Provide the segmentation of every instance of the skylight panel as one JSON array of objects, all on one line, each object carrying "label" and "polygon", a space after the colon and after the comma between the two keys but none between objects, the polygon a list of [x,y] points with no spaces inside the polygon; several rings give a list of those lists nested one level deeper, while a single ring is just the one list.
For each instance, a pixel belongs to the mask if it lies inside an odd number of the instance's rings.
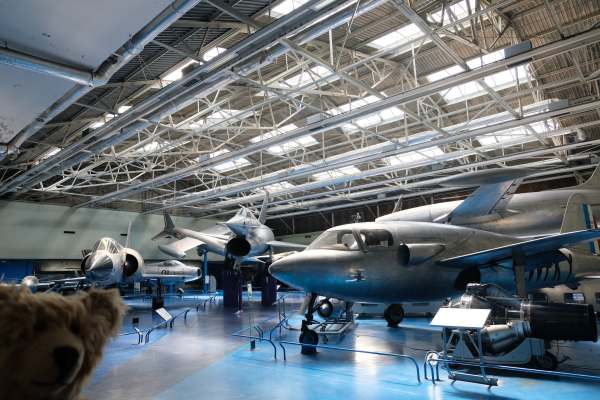
[{"label": "skylight panel", "polygon": [[[346,131],[346,132],[355,131],[357,126],[363,129],[383,123],[388,123],[403,119],[406,114],[398,108],[394,106],[388,108],[367,116],[355,119],[352,123],[342,125],[342,129]],[[355,100],[337,107],[328,110],[328,113],[335,115],[341,114],[377,101],[377,97],[372,95],[361,99]]]},{"label": "skylight panel", "polygon": [[287,189],[289,189],[294,187],[296,186],[292,184],[288,181],[284,181],[280,182],[264,186],[263,189],[271,193],[273,193]]},{"label": "skylight panel", "polygon": [[270,10],[270,15],[275,18],[279,18],[290,13],[291,12],[308,2],[310,0],[285,0]]},{"label": "skylight panel", "polygon": [[38,158],[39,161],[44,160],[49,158],[55,155],[61,151],[61,149],[60,148],[55,146],[51,146],[48,150],[41,154]]},{"label": "skylight panel", "polygon": [[96,129],[103,126],[107,122],[113,119],[115,116],[114,114],[106,113],[101,118],[103,119],[94,122],[88,127],[91,129]]},{"label": "skylight panel", "polygon": [[169,84],[182,78],[183,76],[183,70],[190,65],[199,63],[196,61],[191,59],[186,61],[177,68],[164,76],[161,79],[164,83]]},{"label": "skylight panel", "polygon": [[316,66],[314,67],[303,71],[287,79],[282,82],[285,86],[292,87],[297,87],[306,85],[324,77],[330,75],[330,71],[326,68],[321,66]]},{"label": "skylight panel", "polygon": [[[298,149],[315,145],[320,143],[310,135],[306,135],[280,144],[271,146],[267,148],[267,152],[277,155],[286,154]],[[260,135],[249,140],[253,143],[256,143],[299,128],[294,123],[288,124],[277,129]]]},{"label": "skylight panel", "polygon": [[[381,49],[386,49],[398,46],[404,43],[407,45],[401,46],[396,50],[399,52],[404,52],[410,50],[411,43],[416,41],[425,37],[425,33],[416,26],[415,24],[411,23],[370,42],[368,44]],[[425,38],[424,43],[430,42],[430,40]]]},{"label": "skylight panel", "polygon": [[[493,74],[484,78],[484,82],[494,90],[502,90],[524,82],[532,78],[528,70],[525,65],[520,65],[515,67]],[[475,81],[455,86],[439,93],[446,101],[450,104],[480,96],[486,93],[485,89]],[[469,68],[475,69],[504,58],[504,48],[466,61]],[[465,71],[462,67],[455,65],[434,73],[427,75],[426,78],[430,83],[453,76]]]},{"label": "skylight panel", "polygon": [[[486,135],[477,137],[477,139],[482,146],[490,146],[501,143],[522,144],[538,140],[526,127],[522,126],[520,127],[514,128],[498,132],[494,134]],[[554,120],[550,119],[545,121],[541,121],[529,124],[529,125],[537,134],[544,135],[549,132],[558,129],[558,127]]]},{"label": "skylight panel", "polygon": [[127,111],[133,107],[129,105],[123,105],[119,107],[117,111],[118,114],[122,114],[126,112]]},{"label": "skylight panel", "polygon": [[221,109],[210,114],[204,118],[187,123],[181,127],[183,129],[200,130],[204,128],[223,123],[226,121],[225,126],[230,125],[236,122],[249,117],[253,114],[251,111],[242,111],[235,109]]},{"label": "skylight panel", "polygon": [[226,48],[219,47],[215,47],[213,48],[212,48],[206,52],[204,54],[202,58],[205,61],[209,61],[215,57],[226,51]]},{"label": "skylight panel", "polygon": [[348,166],[341,168],[332,170],[318,173],[312,175],[314,179],[319,180],[323,180],[339,178],[339,177],[355,175],[361,172],[359,169],[353,166]]},{"label": "skylight panel", "polygon": [[[475,0],[468,0],[469,3],[467,5],[467,0],[463,0],[450,6],[445,8],[443,16],[444,26],[447,25],[456,20],[459,20],[468,16],[469,14],[468,9],[469,5],[472,12],[476,11],[475,10]],[[439,11],[429,14],[428,19],[432,22],[439,24],[442,22],[442,8]],[[465,20],[464,25],[468,26],[470,22]]]},{"label": "skylight panel", "polygon": [[135,150],[135,153],[144,154],[146,154],[154,152],[157,150],[161,147],[160,143],[157,141],[152,141],[141,147]]},{"label": "skylight panel", "polygon": [[[233,160],[226,161],[222,163],[216,164],[210,168],[218,172],[225,172],[229,171],[249,165],[250,165],[250,161],[243,157],[240,157]],[[209,154],[209,158],[213,158],[226,153],[230,153],[228,149],[222,149],[215,152]]]},{"label": "skylight panel", "polygon": [[384,161],[390,165],[399,166],[403,166],[407,165],[411,163],[417,162],[429,159],[434,159],[445,154],[442,149],[437,146],[432,147],[420,150],[392,156],[384,158]]}]

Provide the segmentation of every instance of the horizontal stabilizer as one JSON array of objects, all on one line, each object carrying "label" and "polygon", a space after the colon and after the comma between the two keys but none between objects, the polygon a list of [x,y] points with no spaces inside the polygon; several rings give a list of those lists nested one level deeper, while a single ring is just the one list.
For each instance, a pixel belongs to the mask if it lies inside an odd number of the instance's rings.
[{"label": "horizontal stabilizer", "polygon": [[492,265],[504,260],[511,259],[517,254],[521,257],[531,257],[557,251],[562,248],[572,246],[582,242],[588,241],[600,238],[600,230],[596,229],[585,230],[554,235],[532,240],[525,241],[509,245],[445,259],[438,261],[438,264],[446,266],[463,268],[471,266],[480,266]]},{"label": "horizontal stabilizer", "polygon": [[164,253],[170,256],[180,259],[185,257],[185,253],[189,250],[204,244],[203,242],[194,238],[188,237],[184,238],[176,241],[165,245],[159,245],[158,248]]}]

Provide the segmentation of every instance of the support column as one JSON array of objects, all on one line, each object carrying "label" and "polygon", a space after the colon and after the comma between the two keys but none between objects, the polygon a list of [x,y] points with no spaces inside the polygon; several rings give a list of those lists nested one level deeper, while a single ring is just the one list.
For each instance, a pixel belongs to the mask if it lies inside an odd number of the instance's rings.
[{"label": "support column", "polygon": [[516,252],[513,255],[513,267],[515,279],[516,293],[518,296],[524,299],[527,298],[526,284],[525,281],[525,258],[523,254]]}]

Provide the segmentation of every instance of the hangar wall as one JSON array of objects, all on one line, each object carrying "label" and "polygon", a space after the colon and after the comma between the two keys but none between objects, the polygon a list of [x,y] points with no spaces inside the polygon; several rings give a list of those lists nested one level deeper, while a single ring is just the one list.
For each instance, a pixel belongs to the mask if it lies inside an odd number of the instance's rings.
[{"label": "hangar wall", "polygon": [[[81,260],[81,249],[90,249],[98,238],[105,236],[111,237],[125,244],[129,221],[132,221],[130,246],[141,252],[142,256],[148,260],[162,260],[168,258],[157,249],[157,244],[170,239],[162,239],[154,241],[149,240],[163,228],[163,218],[159,215],[144,215],[137,213],[103,209],[76,208],[35,203],[0,201],[0,219],[2,226],[0,233],[0,260]],[[190,217],[173,217],[178,226],[199,230],[214,224],[215,220],[189,218]],[[189,251],[187,259],[200,260],[195,251]]]}]

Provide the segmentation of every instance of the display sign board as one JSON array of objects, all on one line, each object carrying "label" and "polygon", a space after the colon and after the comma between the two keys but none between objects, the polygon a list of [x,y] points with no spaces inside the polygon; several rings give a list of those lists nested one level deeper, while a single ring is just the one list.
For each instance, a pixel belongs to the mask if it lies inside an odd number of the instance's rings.
[{"label": "display sign board", "polygon": [[155,310],[158,315],[166,321],[168,321],[172,319],[172,317],[170,313],[164,308],[160,308]]},{"label": "display sign board", "polygon": [[490,309],[472,309],[450,308],[440,308],[429,325],[433,326],[455,328],[480,329],[484,327],[491,311]]}]

